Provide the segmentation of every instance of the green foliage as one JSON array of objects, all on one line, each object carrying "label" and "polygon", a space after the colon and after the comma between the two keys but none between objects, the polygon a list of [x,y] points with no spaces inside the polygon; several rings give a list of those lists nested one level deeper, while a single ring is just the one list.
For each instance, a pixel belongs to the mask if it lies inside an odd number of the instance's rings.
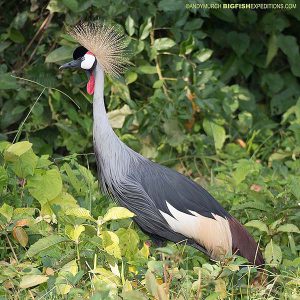
[{"label": "green foliage", "polygon": [[[127,220],[135,215],[123,207],[113,207],[103,210],[108,204],[107,200],[102,199],[102,208],[97,207],[100,197],[97,186],[93,186],[94,190],[82,189],[81,181],[77,179],[80,173],[93,184],[96,180],[87,169],[73,161],[62,163],[60,169],[47,159],[36,156],[37,161],[44,160],[48,163],[39,164],[32,162],[33,173],[20,177],[14,166],[27,160],[25,153],[31,151],[31,144],[26,142],[20,142],[12,145],[5,144],[4,150],[0,159],[3,164],[2,168],[9,176],[7,183],[1,191],[1,195],[5,201],[0,208],[0,235],[6,239],[9,247],[3,257],[12,253],[15,261],[10,268],[10,272],[2,271],[8,267],[6,263],[0,267],[1,271],[0,281],[9,284],[0,290],[1,295],[5,295],[14,298],[9,286],[13,285],[20,290],[20,295],[26,295],[26,290],[38,286],[34,291],[41,295],[46,294],[54,287],[57,295],[71,294],[71,288],[83,283],[90,275],[92,280],[89,284],[100,286],[108,283],[115,293],[121,285],[119,264],[124,260],[135,259],[134,263],[127,263],[134,266],[145,262],[149,255],[148,247],[143,244],[138,233],[130,227],[132,223]],[[80,205],[68,192],[73,192],[83,199],[93,191],[93,198],[90,203],[91,211]],[[116,220],[123,220],[123,228]],[[123,269],[122,278],[126,275]]]},{"label": "green foliage", "polygon": [[[210,299],[226,298],[227,293],[242,296],[249,280],[257,274],[257,269],[242,266],[246,260],[233,256],[221,263],[208,263],[206,258],[194,249],[174,245],[157,249],[154,253],[145,242],[146,237],[127,219],[135,216],[124,207],[109,207],[109,201],[99,194],[93,175],[75,160],[66,158],[55,166],[49,158],[35,155],[36,159],[32,164],[33,172],[20,177],[15,165],[27,160],[26,152],[33,150],[24,141],[11,145],[3,141],[0,145],[2,149],[2,169],[7,175],[1,194],[4,202],[0,208],[0,233],[6,246],[1,253],[3,260],[0,266],[0,280],[3,285],[0,290],[0,294],[13,299],[13,290],[17,289],[20,297],[27,297],[29,291],[39,297],[59,297],[64,295],[69,299],[74,299],[79,292],[83,300],[96,291],[100,297],[114,299],[119,294],[125,299],[147,299],[152,297],[161,299],[194,298],[201,294]],[[298,241],[299,227],[293,223],[297,217],[292,206],[295,199],[293,193],[292,180],[285,179],[284,174],[273,167],[264,166],[247,157],[246,151],[234,144],[227,144],[224,156],[229,149],[238,151],[244,158],[236,162],[228,158],[228,162],[219,166],[211,190],[219,199],[222,194],[223,205],[234,208],[234,214],[242,220],[249,221],[244,225],[256,229],[251,232],[260,242],[260,246],[265,248],[264,255],[268,265],[277,269],[277,274],[272,275],[281,278],[272,293],[296,293],[294,281],[299,274],[300,262],[296,255],[299,251]],[[252,290],[252,296],[262,297],[270,291],[261,288]],[[90,190],[82,186],[81,175],[89,182]],[[10,256],[14,263],[9,264],[5,261]],[[159,259],[158,253],[164,256],[163,260]],[[256,205],[264,201],[264,207]],[[11,159],[13,153],[18,159]],[[245,207],[249,208],[245,216]],[[264,216],[268,210],[268,218]]]},{"label": "green foliage", "polygon": [[[300,29],[299,8],[292,10],[222,10],[186,9],[184,1],[162,0],[147,2],[142,0],[112,1],[52,0],[48,2],[7,1],[1,5],[2,17],[0,40],[0,153],[0,297],[11,299],[41,298],[48,299],[116,299],[118,295],[124,299],[185,299],[266,298],[297,299],[299,295],[299,211],[300,96],[299,75],[300,56],[297,33]],[[245,225],[258,241],[268,264],[269,284],[266,288],[251,287],[249,283],[258,271],[254,268],[240,267],[246,261],[232,256],[222,264],[210,262],[196,250],[173,245],[155,250],[149,247],[145,236],[135,227],[130,219],[133,215],[125,209],[112,207],[107,198],[99,193],[92,147],[92,98],[85,93],[86,75],[82,72],[58,71],[58,66],[71,58],[76,44],[66,33],[64,25],[70,26],[82,19],[96,19],[100,16],[118,23],[128,35],[133,65],[124,75],[124,79],[106,78],[105,95],[111,123],[120,138],[133,149],[156,161],[178,170],[203,185],[236,217]],[[169,266],[164,274],[163,265]],[[166,257],[162,261],[157,253]]]}]

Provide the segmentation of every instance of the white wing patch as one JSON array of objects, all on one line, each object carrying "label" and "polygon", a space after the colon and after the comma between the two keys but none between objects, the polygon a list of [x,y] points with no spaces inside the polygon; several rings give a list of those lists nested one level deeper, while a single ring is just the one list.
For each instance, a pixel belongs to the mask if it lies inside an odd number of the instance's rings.
[{"label": "white wing patch", "polygon": [[201,245],[205,247],[210,254],[212,258],[219,259],[223,257],[227,254],[231,254],[232,250],[232,238],[230,229],[229,224],[227,219],[215,214],[212,214],[214,218],[205,217],[194,211],[189,211],[192,215],[184,213],[180,211],[175,208],[170,204],[166,202],[168,208],[172,216],[160,210],[160,212],[167,222],[172,229],[172,230],[185,236],[191,238]]}]

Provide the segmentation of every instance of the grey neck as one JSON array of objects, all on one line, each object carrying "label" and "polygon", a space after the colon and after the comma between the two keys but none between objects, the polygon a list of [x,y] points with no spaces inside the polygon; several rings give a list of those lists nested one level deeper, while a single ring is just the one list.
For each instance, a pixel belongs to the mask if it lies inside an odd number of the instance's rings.
[{"label": "grey neck", "polygon": [[93,107],[94,129],[94,139],[97,138],[104,138],[108,135],[112,134],[113,131],[109,123],[108,118],[106,114],[106,112],[104,100],[104,73],[100,66],[99,67],[97,63],[95,70],[94,71],[95,81],[95,85],[93,101]]},{"label": "grey neck", "polygon": [[126,146],[118,137],[114,132],[109,122],[106,112],[104,101],[104,73],[100,66],[97,64],[94,71],[95,79],[95,87],[93,101],[93,114],[94,122],[93,126],[94,144],[94,149],[98,164],[98,168],[100,168],[100,173],[106,183],[115,179],[125,174],[130,161],[130,151],[134,152]]}]

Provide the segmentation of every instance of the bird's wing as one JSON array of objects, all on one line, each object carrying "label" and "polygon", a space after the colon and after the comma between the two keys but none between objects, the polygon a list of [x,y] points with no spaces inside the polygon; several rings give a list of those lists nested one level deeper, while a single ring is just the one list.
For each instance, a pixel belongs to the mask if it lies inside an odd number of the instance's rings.
[{"label": "bird's wing", "polygon": [[141,183],[131,176],[128,176],[115,187],[113,193],[118,199],[119,203],[127,208],[135,214],[134,220],[141,228],[145,232],[156,238],[158,237],[172,241],[176,243],[185,242],[195,247],[199,250],[207,254],[209,253],[200,245],[196,244],[193,240],[182,234],[173,230],[165,219],[157,206],[156,202],[147,194]]},{"label": "bird's wing", "polygon": [[118,183],[113,186],[113,191],[111,191],[118,199],[121,205],[125,206],[135,214],[135,220],[142,230],[151,235],[172,241],[176,243],[184,241],[188,244],[209,255],[215,259],[221,259],[227,254],[236,253],[243,256],[256,265],[260,265],[264,263],[263,257],[254,239],[240,223],[235,219],[203,188],[177,172],[144,159],[140,159],[137,164],[132,164],[130,172],[125,177],[117,179]]},{"label": "bird's wing", "polygon": [[230,216],[228,212],[203,188],[198,184],[179,173],[173,170],[151,162],[148,162],[144,168],[140,168],[139,174],[141,179],[141,185],[160,210],[166,213],[171,213],[169,207],[172,206],[183,213],[191,215],[195,212],[209,218],[214,218],[212,214],[215,214],[225,218]]},{"label": "bird's wing", "polygon": [[131,173],[135,181],[139,181],[143,190],[151,200],[152,205],[163,217],[173,231],[182,236],[187,237],[192,245],[197,248],[200,247],[205,249],[212,258],[220,259],[226,254],[235,253],[240,254],[256,265],[260,265],[264,263],[262,255],[254,239],[240,223],[234,218],[203,188],[191,180],[179,173],[173,170],[146,160],[141,163],[141,165]]},{"label": "bird's wing", "polygon": [[232,252],[232,238],[229,221],[231,217],[225,210],[205,189],[186,177],[175,171],[149,161],[144,161],[140,167],[132,175],[136,181],[139,181],[144,191],[151,200],[152,205],[151,207],[156,209],[155,214],[160,214],[174,232],[192,240],[198,245],[205,248],[209,252],[212,257],[217,258],[224,254]]}]

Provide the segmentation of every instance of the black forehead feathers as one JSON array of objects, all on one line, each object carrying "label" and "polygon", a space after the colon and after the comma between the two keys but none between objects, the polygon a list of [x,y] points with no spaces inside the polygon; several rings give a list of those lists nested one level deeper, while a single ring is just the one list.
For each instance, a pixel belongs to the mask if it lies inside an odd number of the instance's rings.
[{"label": "black forehead feathers", "polygon": [[76,48],[73,53],[73,59],[75,60],[79,58],[84,56],[88,51],[85,47],[81,46],[80,46]]}]

